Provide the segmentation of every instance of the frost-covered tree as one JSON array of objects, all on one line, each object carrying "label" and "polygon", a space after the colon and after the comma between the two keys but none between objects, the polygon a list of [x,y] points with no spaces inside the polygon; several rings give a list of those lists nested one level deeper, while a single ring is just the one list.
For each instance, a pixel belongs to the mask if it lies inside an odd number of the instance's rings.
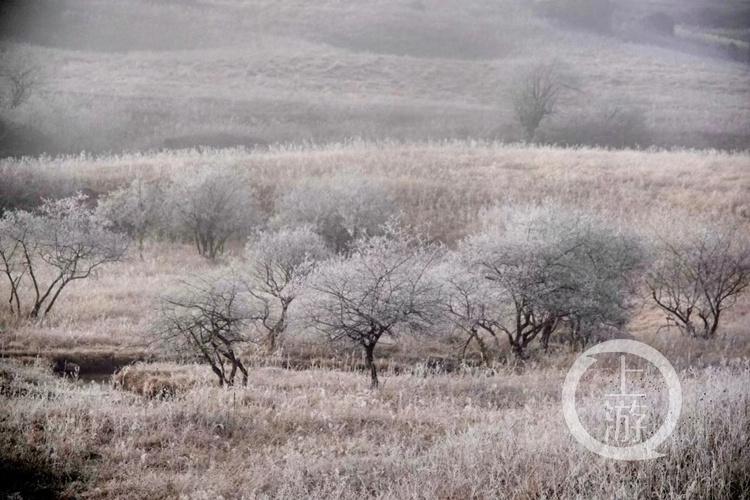
[{"label": "frost-covered tree", "polygon": [[646,277],[646,281],[651,297],[658,307],[667,313],[669,321],[674,322],[680,330],[691,336],[711,338],[716,335],[722,313],[733,305],[739,296],[750,288],[750,240],[742,227],[713,222],[709,224],[692,224],[688,228],[675,223],[668,235],[655,238],[652,246],[653,260]]},{"label": "frost-covered tree", "polygon": [[179,235],[192,239],[199,254],[213,260],[224,252],[228,239],[246,236],[258,222],[258,211],[252,191],[247,186],[247,182],[238,171],[224,171],[208,167],[194,172],[181,172],[175,176],[168,188],[166,196],[174,225],[173,230]]},{"label": "frost-covered tree", "polygon": [[104,264],[121,260],[126,253],[128,242],[126,238],[109,230],[105,221],[86,206],[86,196],[79,196],[53,201],[46,201],[37,212],[15,211],[6,212],[0,222],[0,248],[5,274],[11,287],[11,299],[16,305],[16,311],[21,314],[20,287],[24,281],[28,281],[32,290],[34,303],[28,315],[33,318],[48,314],[67,285],[74,281],[88,278],[98,268]]},{"label": "frost-covered tree", "polygon": [[178,290],[162,298],[160,316],[156,328],[156,334],[165,347],[183,357],[196,358],[207,362],[218,379],[219,385],[234,385],[237,369],[242,373],[242,385],[248,385],[248,372],[242,361],[240,352],[242,345],[250,341],[247,331],[251,318],[242,282],[231,275],[216,274],[208,277],[196,278],[183,282]]},{"label": "frost-covered tree", "polygon": [[145,238],[151,233],[158,231],[164,217],[164,203],[165,193],[158,181],[148,181],[139,176],[126,186],[109,193],[103,198],[99,200],[97,209],[101,215],[111,222],[114,229],[126,232],[134,238],[137,243],[140,256],[143,258],[143,247]]},{"label": "frost-covered tree", "polygon": [[385,235],[358,240],[347,255],[338,255],[320,265],[311,276],[304,302],[304,315],[312,326],[332,340],[347,340],[362,347],[367,368],[370,373],[372,389],[379,384],[374,358],[375,347],[384,335],[395,339],[401,333],[423,331],[436,320],[439,301],[439,285],[430,278],[429,270],[439,256],[440,248],[422,245],[418,239],[409,236],[401,230],[389,227]]},{"label": "frost-covered tree", "polygon": [[380,182],[364,176],[339,175],[329,178],[310,178],[292,188],[278,199],[276,205],[276,215],[273,222],[277,227],[309,225],[324,238],[328,245],[336,252],[343,252],[351,242],[364,236],[375,236],[383,233],[384,225],[399,214],[398,206],[390,194]]},{"label": "frost-covered tree", "polygon": [[516,358],[523,359],[531,342],[539,337],[545,348],[554,332],[566,327],[575,341],[584,343],[594,329],[607,325],[621,325],[625,322],[631,277],[638,269],[640,258],[639,247],[634,240],[583,214],[567,213],[558,207],[552,209],[506,209],[491,212],[483,231],[464,240],[453,258],[452,272],[446,277],[445,305],[449,318],[480,345],[482,333],[496,340],[498,336],[505,335]]},{"label": "frost-covered tree", "polygon": [[245,283],[250,295],[250,306],[254,320],[265,333],[268,351],[272,352],[276,350],[281,336],[286,329],[289,307],[298,294],[306,277],[313,269],[317,262],[329,256],[329,251],[323,239],[308,226],[295,228],[287,228],[276,231],[264,231],[251,238],[246,248],[247,268]]}]

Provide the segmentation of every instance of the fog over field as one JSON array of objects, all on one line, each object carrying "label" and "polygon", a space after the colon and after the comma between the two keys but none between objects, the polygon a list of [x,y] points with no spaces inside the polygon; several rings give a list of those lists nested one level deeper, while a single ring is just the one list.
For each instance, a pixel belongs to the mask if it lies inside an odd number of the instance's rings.
[{"label": "fog over field", "polygon": [[552,499],[750,499],[750,0],[2,0],[0,4],[0,498],[189,499],[225,498]]}]

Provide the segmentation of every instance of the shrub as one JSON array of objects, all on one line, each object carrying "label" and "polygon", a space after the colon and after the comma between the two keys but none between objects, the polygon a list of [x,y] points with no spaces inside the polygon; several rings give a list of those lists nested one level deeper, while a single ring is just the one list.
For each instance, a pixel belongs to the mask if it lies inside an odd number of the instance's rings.
[{"label": "shrub", "polygon": [[193,240],[199,254],[210,259],[215,259],[224,252],[226,243],[231,238],[238,238],[247,235],[252,227],[258,223],[258,211],[252,192],[247,188],[243,178],[238,172],[226,172],[208,167],[197,172],[182,172],[173,179],[166,192],[167,207],[171,214],[171,228],[176,234]]},{"label": "shrub", "polygon": [[607,324],[624,325],[630,278],[640,262],[638,246],[629,238],[616,232],[603,223],[583,214],[566,211],[555,207],[548,209],[528,209],[508,208],[489,212],[485,230],[465,239],[451,259],[450,271],[443,279],[445,284],[444,309],[453,323],[478,344],[486,361],[489,356],[480,334],[488,335],[496,341],[498,336],[505,335],[515,356],[524,360],[527,347],[538,337],[546,348],[554,332],[566,329],[574,342],[585,345],[592,332]]},{"label": "shrub", "polygon": [[370,178],[359,176],[341,175],[330,178],[315,178],[304,181],[285,193],[278,199],[276,209],[277,214],[273,221],[277,227],[309,225],[322,236],[331,249],[337,252],[343,252],[351,242],[358,238],[382,234],[384,225],[398,214],[397,204],[382,184]]},{"label": "shrub", "polygon": [[137,241],[140,254],[142,259],[144,239],[151,233],[158,230],[164,216],[164,192],[159,182],[149,182],[139,176],[128,185],[109,193],[103,198],[99,200],[97,209],[101,215],[112,223],[113,228],[127,233]]}]

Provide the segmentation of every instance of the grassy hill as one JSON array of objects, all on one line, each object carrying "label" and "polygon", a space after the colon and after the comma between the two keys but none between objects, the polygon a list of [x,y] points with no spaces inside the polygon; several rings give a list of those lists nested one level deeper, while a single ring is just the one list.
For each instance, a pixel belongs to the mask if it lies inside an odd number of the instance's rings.
[{"label": "grassy hill", "polygon": [[[695,147],[746,148],[750,137],[750,68],[703,44],[679,34],[690,33],[706,37],[722,29],[743,44],[741,29],[695,27],[695,17],[706,2],[618,2],[613,33],[600,34],[574,29],[535,12],[530,3],[513,0],[340,2],[252,1],[32,1],[35,9],[24,13],[23,22],[4,16],[6,47],[32,61],[43,71],[42,84],[34,98],[5,118],[38,130],[41,151],[114,151],[188,147],[196,145],[228,146],[307,141],[328,142],[351,137],[412,140],[473,137],[511,141],[520,139],[509,97],[519,74],[535,61],[558,60],[574,82],[575,90],[565,93],[559,113],[544,125],[539,137],[553,143],[587,137],[587,128],[596,127],[596,118],[614,109],[631,110],[642,118],[643,144],[673,144]],[[674,38],[647,36],[638,24],[647,13],[665,11],[681,23]],[[740,14],[748,4],[737,0],[719,11]]]}]

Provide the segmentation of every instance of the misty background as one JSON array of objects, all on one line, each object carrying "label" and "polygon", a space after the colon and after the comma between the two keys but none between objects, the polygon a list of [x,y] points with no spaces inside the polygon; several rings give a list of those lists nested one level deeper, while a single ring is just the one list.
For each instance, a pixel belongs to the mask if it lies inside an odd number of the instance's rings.
[{"label": "misty background", "polygon": [[555,112],[545,119],[534,139],[540,143],[618,147],[674,146],[745,150],[750,142],[750,1],[746,0],[526,0],[316,0],[7,0],[0,3],[2,94],[0,153],[4,156],[93,152],[97,153],[197,147],[263,147],[273,143],[336,142],[355,137],[373,140],[479,139],[517,142],[525,137],[513,111],[512,97],[521,75],[535,64],[554,62],[565,85]]}]

